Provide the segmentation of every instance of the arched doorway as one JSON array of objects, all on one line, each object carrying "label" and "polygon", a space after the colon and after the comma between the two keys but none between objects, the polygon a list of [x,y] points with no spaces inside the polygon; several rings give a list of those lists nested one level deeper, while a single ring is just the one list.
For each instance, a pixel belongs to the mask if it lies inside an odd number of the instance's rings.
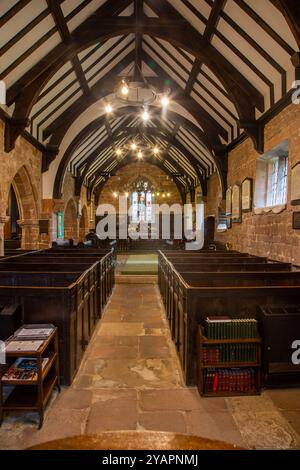
[{"label": "arched doorway", "polygon": [[26,249],[37,249],[39,242],[39,234],[38,197],[34,187],[31,182],[30,176],[25,166],[22,166],[15,175],[11,182],[8,195],[6,212],[9,218],[5,228],[5,239],[19,238],[21,241],[21,248]]},{"label": "arched doorway", "polygon": [[87,207],[85,206],[83,206],[80,220],[79,233],[79,240],[82,241],[86,238],[85,237],[89,230],[88,215]]},{"label": "arched doorway", "polygon": [[21,245],[21,239],[22,231],[19,225],[20,215],[19,205],[16,194],[12,183],[9,190],[8,199],[6,213],[8,219],[7,220],[4,227],[4,235],[5,247],[12,248],[19,248]]},{"label": "arched doorway", "polygon": [[74,200],[71,198],[68,202],[65,209],[64,214],[64,238],[67,239],[72,239],[76,244],[78,240],[78,222],[76,206]]}]

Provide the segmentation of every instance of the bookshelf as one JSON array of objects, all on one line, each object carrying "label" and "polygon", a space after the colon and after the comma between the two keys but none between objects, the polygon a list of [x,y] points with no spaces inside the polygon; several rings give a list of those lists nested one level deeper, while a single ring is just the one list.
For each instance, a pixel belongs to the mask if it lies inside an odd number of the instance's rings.
[{"label": "bookshelf", "polygon": [[[39,429],[41,429],[44,419],[44,411],[55,386],[60,390],[59,368],[58,345],[58,335],[57,328],[52,325],[24,325],[11,336],[6,342],[6,366],[1,370],[0,391],[0,426],[3,421],[4,412],[11,411],[35,411],[39,413]],[[12,391],[6,396],[7,387],[12,387]]]},{"label": "bookshelf", "polygon": [[244,337],[230,338],[207,338],[204,327],[199,326],[197,334],[197,345],[198,389],[201,396],[206,397],[224,397],[244,395],[259,395],[261,383],[260,377],[261,373],[261,339],[257,337],[248,338]]}]

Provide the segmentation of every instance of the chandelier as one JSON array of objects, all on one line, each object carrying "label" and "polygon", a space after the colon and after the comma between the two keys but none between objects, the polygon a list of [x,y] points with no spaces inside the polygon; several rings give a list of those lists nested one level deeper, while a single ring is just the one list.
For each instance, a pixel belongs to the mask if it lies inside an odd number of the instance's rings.
[{"label": "chandelier", "polygon": [[118,198],[121,194],[128,198],[131,194],[136,192],[139,193],[151,193],[153,197],[165,199],[171,196],[170,192],[162,188],[160,189],[160,185],[155,185],[146,178],[137,178],[133,183],[126,183],[119,187],[118,191],[114,191],[113,194],[114,198]]},{"label": "chandelier", "polygon": [[[163,92],[160,91],[149,83],[143,75],[141,69],[137,64],[133,64],[126,76],[123,77],[120,82],[115,88],[112,101],[106,103],[105,110],[107,114],[111,114],[114,109],[113,102],[118,103],[122,105],[135,106],[141,109],[141,117],[144,122],[150,119],[149,106],[155,103],[165,109],[166,109],[171,99],[169,98],[171,90],[169,89]],[[132,76],[130,75],[133,67],[136,67],[136,73]],[[137,80],[135,77],[136,76],[140,77]]]},{"label": "chandelier", "polygon": [[116,156],[120,159],[126,154],[130,152],[133,155],[139,160],[142,160],[145,154],[151,154],[158,158],[159,155],[161,150],[160,149],[157,145],[153,145],[149,144],[148,145],[142,144],[137,140],[133,140],[127,144],[121,146],[116,148],[115,151]]}]

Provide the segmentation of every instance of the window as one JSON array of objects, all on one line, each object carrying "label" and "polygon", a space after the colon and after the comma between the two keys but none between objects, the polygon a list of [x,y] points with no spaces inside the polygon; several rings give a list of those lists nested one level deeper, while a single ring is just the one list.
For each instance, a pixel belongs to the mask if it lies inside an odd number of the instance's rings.
[{"label": "window", "polygon": [[255,190],[255,212],[257,213],[270,211],[277,212],[285,208],[285,205],[287,201],[287,185],[288,163],[288,142],[286,141],[271,151],[257,159]]},{"label": "window", "polygon": [[146,222],[147,223],[153,223],[154,221],[153,205],[152,200],[153,200],[153,196],[151,191],[143,192],[145,191],[136,191],[132,193],[131,200],[132,207],[131,222],[134,223]]}]

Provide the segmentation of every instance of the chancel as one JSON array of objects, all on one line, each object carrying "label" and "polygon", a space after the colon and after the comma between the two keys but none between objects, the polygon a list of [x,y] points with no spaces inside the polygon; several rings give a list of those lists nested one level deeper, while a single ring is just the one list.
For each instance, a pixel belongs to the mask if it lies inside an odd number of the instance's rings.
[{"label": "chancel", "polygon": [[[300,449],[300,190],[300,107],[299,103],[300,41],[300,11],[297,1],[288,0],[0,0],[0,449],[107,450],[102,463],[137,465],[137,456],[115,456],[114,450],[175,450]],[[159,463],[171,463],[166,452]]]}]

